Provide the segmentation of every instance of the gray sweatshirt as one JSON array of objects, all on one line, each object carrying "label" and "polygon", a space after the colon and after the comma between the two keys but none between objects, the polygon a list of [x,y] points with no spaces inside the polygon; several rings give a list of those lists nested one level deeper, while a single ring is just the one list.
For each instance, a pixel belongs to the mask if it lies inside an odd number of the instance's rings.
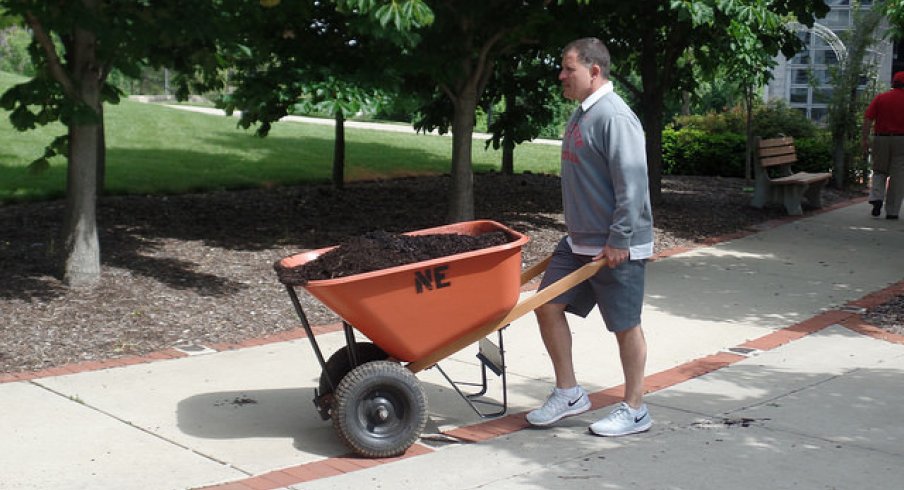
[{"label": "gray sweatshirt", "polygon": [[[653,235],[652,213],[649,194],[644,134],[640,121],[619,95],[611,91],[598,100],[585,113],[580,106],[572,116],[563,139],[561,168],[563,207],[569,237],[575,246],[600,249],[606,244],[618,248],[637,250],[652,249]],[[632,253],[631,259],[644,258],[636,256]]]}]

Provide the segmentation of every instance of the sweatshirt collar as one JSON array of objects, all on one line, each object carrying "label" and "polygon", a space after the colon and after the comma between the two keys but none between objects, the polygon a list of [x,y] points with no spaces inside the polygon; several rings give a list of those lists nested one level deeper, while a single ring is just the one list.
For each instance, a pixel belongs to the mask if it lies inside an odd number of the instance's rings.
[{"label": "sweatshirt collar", "polygon": [[605,83],[598,89],[589,96],[581,103],[581,107],[584,112],[588,111],[596,102],[609,93],[613,92],[614,88],[611,80]]}]

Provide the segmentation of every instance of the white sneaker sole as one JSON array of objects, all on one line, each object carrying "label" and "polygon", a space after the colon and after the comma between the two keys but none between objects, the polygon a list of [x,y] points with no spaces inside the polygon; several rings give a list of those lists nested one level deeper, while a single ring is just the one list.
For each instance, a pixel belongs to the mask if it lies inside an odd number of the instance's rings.
[{"label": "white sneaker sole", "polygon": [[595,430],[592,424],[589,428],[589,431],[593,434],[598,436],[607,437],[618,437],[633,434],[645,432],[651,428],[653,422],[650,418],[646,423],[639,426],[635,426],[623,431],[615,432],[606,432],[599,430]]},{"label": "white sneaker sole", "polygon": [[580,407],[574,408],[568,411],[563,412],[556,417],[547,421],[537,422],[532,422],[528,417],[527,420],[531,425],[541,427],[545,427],[553,424],[564,418],[581,414],[588,411],[591,407],[591,403],[587,403],[587,404]]}]

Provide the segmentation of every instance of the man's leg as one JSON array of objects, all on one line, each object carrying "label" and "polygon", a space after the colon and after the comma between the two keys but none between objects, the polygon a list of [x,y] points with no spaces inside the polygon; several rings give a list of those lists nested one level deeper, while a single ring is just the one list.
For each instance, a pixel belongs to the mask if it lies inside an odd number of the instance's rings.
[{"label": "man's leg", "polygon": [[637,325],[633,328],[616,333],[625,380],[625,398],[623,402],[618,404],[608,416],[594,423],[590,427],[591,433],[602,436],[621,436],[646,431],[652,426],[652,419],[646,406],[642,400],[644,391],[643,384],[647,348],[644,335],[641,326]]},{"label": "man's leg", "polygon": [[528,413],[526,417],[529,423],[536,426],[549,426],[564,417],[576,415],[588,411],[592,406],[585,390],[577,384],[573,367],[572,352],[572,338],[568,323],[565,317],[565,304],[548,303],[535,310],[540,327],[541,336],[552,361],[556,380],[556,387],[541,407]]},{"label": "man's leg", "polygon": [[904,138],[900,137],[895,137],[889,169],[889,173],[888,192],[886,196],[886,217],[898,217],[904,198]]},{"label": "man's leg", "polygon": [[542,339],[553,364],[557,388],[570,388],[577,385],[573,364],[572,351],[572,337],[565,313],[566,304],[546,303],[535,310],[539,325]]},{"label": "man's leg", "polygon": [[646,340],[641,325],[639,325],[633,328],[615,334],[618,342],[620,355],[625,381],[625,402],[635,409],[641,407],[644,390],[644,375],[647,352]]},{"label": "man's leg", "polygon": [[871,184],[869,193],[868,202],[872,207],[871,216],[880,216],[882,205],[885,200],[888,175],[884,173],[873,171],[871,177]]}]

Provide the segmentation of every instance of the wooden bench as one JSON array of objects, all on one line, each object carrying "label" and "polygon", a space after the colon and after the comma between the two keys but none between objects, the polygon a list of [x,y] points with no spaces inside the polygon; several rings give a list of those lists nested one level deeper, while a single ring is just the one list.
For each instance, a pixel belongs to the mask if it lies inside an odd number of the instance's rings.
[{"label": "wooden bench", "polygon": [[752,207],[761,208],[771,203],[784,205],[789,215],[802,215],[802,199],[806,199],[808,206],[815,208],[821,208],[821,191],[825,183],[832,178],[832,174],[827,172],[821,173],[794,172],[790,166],[798,161],[793,137],[782,137],[767,139],[756,138],[755,178],[754,193],[751,203]]}]

